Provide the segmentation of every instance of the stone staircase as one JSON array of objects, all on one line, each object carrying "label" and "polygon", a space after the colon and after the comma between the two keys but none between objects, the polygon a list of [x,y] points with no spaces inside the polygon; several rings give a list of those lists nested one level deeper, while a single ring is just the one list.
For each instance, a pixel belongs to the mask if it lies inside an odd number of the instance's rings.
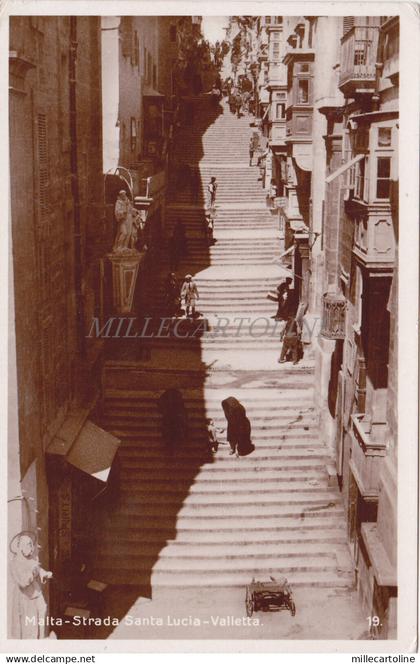
[{"label": "stone staircase", "polygon": [[[145,340],[151,351],[149,362],[109,362],[104,373],[104,427],[120,438],[121,494],[119,505],[106,516],[97,545],[95,577],[108,583],[157,587],[178,586],[243,586],[254,577],[260,579],[285,574],[293,586],[349,587],[352,583],[341,499],[337,487],[329,480],[327,450],[319,439],[313,403],[313,360],[309,348],[299,365],[277,364],[280,346],[278,330],[272,318],[276,308],[265,296],[286,274],[278,259],[279,241],[276,219],[266,207],[265,195],[258,181],[258,168],[248,166],[249,118],[235,119],[224,104],[223,112],[208,122],[214,111],[207,99],[196,99],[195,125],[178,134],[178,155],[199,167],[204,188],[212,174],[219,181],[215,234],[216,244],[208,249],[203,232],[203,192],[194,203],[188,190],[177,194],[168,206],[166,224],[168,236],[177,216],[184,220],[189,250],[177,273],[182,278],[187,271],[193,274],[200,293],[199,309],[210,329],[199,338]],[[244,405],[252,426],[252,437],[256,450],[246,458],[231,457],[224,433],[217,453],[208,453],[206,427],[209,416],[223,429],[226,425],[220,401],[232,394]],[[189,440],[170,458],[161,443],[157,398],[167,387],[176,387],[183,392],[189,419]],[[151,296],[153,315],[158,315],[162,307],[163,289],[156,285]],[[228,320],[224,335],[213,335],[222,317]],[[249,317],[249,324],[240,326],[235,317]],[[162,280],[168,271],[166,260],[161,265]]]}]

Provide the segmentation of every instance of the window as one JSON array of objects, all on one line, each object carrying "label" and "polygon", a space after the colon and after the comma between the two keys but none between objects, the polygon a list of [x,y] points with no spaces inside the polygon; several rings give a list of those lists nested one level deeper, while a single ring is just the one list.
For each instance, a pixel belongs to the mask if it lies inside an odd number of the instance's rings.
[{"label": "window", "polygon": [[267,16],[266,15],[265,20],[266,25],[269,25],[271,22],[271,16]]},{"label": "window", "polygon": [[365,179],[366,169],[366,159],[363,159],[355,165],[355,178],[354,182],[355,190],[355,197],[359,198],[360,200],[364,200],[365,187],[365,183],[366,177]]},{"label": "window", "polygon": [[272,46],[272,56],[274,61],[279,61],[280,59],[280,45],[278,42],[274,42]]},{"label": "window", "polygon": [[367,57],[366,48],[365,46],[356,45],[354,51],[354,64],[355,66],[366,65],[367,61]]},{"label": "window", "polygon": [[304,72],[309,72],[309,63],[301,63],[299,69],[299,71],[303,73]]},{"label": "window", "polygon": [[276,106],[276,118],[277,120],[282,119],[284,119],[285,115],[285,103],[277,103]]},{"label": "window", "polygon": [[47,120],[45,114],[38,114],[38,162],[39,184],[39,207],[40,221],[42,221],[49,208],[49,199],[48,195],[49,191],[48,155],[47,140]]},{"label": "window", "polygon": [[177,29],[176,25],[171,25],[169,30],[170,42],[176,42],[177,34]]},{"label": "window", "polygon": [[147,83],[151,84],[153,72],[152,74],[153,69],[152,58],[151,54],[148,52],[147,53]]},{"label": "window", "polygon": [[143,47],[143,62],[142,73],[145,78],[147,77],[147,51],[146,47]]},{"label": "window", "polygon": [[391,164],[391,157],[377,157],[377,167],[376,190],[376,199],[389,199],[390,195],[390,186]]},{"label": "window", "polygon": [[392,128],[390,127],[379,127],[378,130],[378,147],[387,147],[391,146],[392,136]]},{"label": "window", "polygon": [[309,82],[307,79],[303,79],[298,81],[298,98],[297,100],[299,104],[307,104],[309,99]]},{"label": "window", "polygon": [[135,117],[131,117],[130,122],[130,147],[131,151],[135,151],[136,150],[137,142],[137,125]]},{"label": "window", "polygon": [[138,32],[134,30],[133,39],[132,52],[131,59],[131,63],[134,67],[139,65],[139,43]]}]

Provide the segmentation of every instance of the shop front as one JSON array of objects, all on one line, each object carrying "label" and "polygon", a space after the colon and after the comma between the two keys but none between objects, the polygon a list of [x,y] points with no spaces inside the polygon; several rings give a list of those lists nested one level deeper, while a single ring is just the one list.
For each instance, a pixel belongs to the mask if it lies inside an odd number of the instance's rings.
[{"label": "shop front", "polygon": [[71,411],[47,449],[46,456],[47,477],[49,493],[49,537],[50,568],[53,574],[50,589],[50,601],[49,614],[56,618],[69,615],[69,611],[94,611],[90,590],[92,584],[101,582],[92,577],[93,563],[93,546],[102,511],[118,500],[119,486],[118,460],[117,456],[120,440],[95,424],[89,417],[89,408]]}]

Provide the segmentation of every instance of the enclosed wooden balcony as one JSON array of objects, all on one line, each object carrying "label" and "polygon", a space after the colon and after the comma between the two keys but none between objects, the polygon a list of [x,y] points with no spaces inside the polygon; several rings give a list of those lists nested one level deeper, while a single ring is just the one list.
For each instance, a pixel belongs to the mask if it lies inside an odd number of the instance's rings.
[{"label": "enclosed wooden balcony", "polygon": [[352,435],[351,460],[350,464],[352,472],[356,480],[362,495],[365,500],[376,500],[378,495],[380,470],[383,458],[386,456],[387,450],[385,439],[386,423],[378,423],[372,422],[363,414],[357,414],[352,415]]},{"label": "enclosed wooden balcony", "polygon": [[364,26],[360,25],[354,27],[345,34],[341,40],[341,70],[339,80],[339,87],[345,97],[353,97],[360,94],[374,93],[376,84],[376,71],[377,55],[379,32],[379,26]]},{"label": "enclosed wooden balcony", "polygon": [[353,253],[357,261],[365,268],[375,271],[392,274],[394,268],[395,256],[395,233],[390,212],[385,206],[381,208],[378,206],[367,206],[364,214],[358,215],[355,219],[356,226]]},{"label": "enclosed wooden balcony", "polygon": [[286,133],[286,120],[276,120],[276,119],[272,121],[270,129],[270,145],[276,146],[280,146],[285,145]]}]

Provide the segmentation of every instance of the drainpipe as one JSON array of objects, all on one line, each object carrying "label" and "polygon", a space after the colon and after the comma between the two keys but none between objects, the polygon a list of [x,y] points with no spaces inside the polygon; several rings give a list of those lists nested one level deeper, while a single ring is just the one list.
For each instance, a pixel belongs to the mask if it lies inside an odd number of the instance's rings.
[{"label": "drainpipe", "polygon": [[74,278],[77,320],[77,327],[78,347],[81,357],[85,357],[85,329],[84,312],[82,292],[82,248],[81,225],[80,202],[77,145],[76,65],[77,57],[77,17],[71,15],[70,20],[69,78],[69,121],[70,143],[71,185],[74,212],[73,216],[74,234]]}]

